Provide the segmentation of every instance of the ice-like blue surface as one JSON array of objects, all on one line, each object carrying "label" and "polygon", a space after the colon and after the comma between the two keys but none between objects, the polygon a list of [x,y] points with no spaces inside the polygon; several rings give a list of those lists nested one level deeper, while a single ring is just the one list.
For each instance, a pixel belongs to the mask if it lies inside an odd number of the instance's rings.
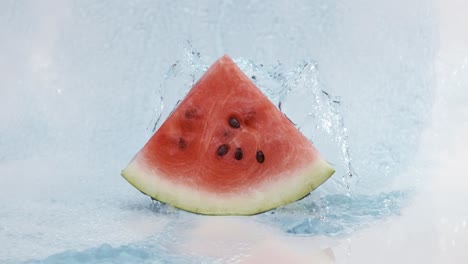
[{"label": "ice-like blue surface", "polygon": [[118,263],[143,263],[165,263],[162,259],[171,259],[171,263],[189,263],[190,261],[188,258],[176,260],[174,256],[168,256],[161,252],[154,254],[148,250],[132,246],[125,246],[113,247],[108,244],[104,244],[98,247],[79,252],[72,250],[50,256],[43,260],[31,261],[27,261],[23,263],[49,263],[51,264],[68,263],[72,264],[77,263]]},{"label": "ice-like blue surface", "polygon": [[301,202],[303,207],[309,212],[309,217],[301,222],[295,215],[301,211],[295,212],[290,212],[289,218],[291,222],[289,223],[286,217],[281,217],[280,225],[287,229],[287,233],[307,235],[339,235],[348,234],[361,228],[374,224],[379,220],[392,216],[399,215],[401,208],[405,203],[408,193],[395,191],[393,192],[384,192],[377,195],[355,195],[351,196],[339,194],[324,196],[318,201],[305,203]]},{"label": "ice-like blue surface", "polygon": [[[261,222],[280,227],[289,234],[315,236],[320,235],[330,236],[347,234],[375,223],[379,220],[390,216],[399,215],[402,199],[405,194],[401,192],[394,192],[390,193],[383,193],[374,196],[358,195],[352,198],[346,195],[329,195],[315,202],[301,200],[296,206],[282,208],[255,217]],[[181,217],[178,213],[159,204],[147,208],[156,214],[165,213],[171,213],[178,216],[160,232],[141,241],[115,246],[106,243],[82,250],[68,250],[40,259],[21,262],[25,264],[92,263],[206,263],[235,263],[235,258],[247,253],[250,246],[245,244],[231,245],[233,254],[222,257],[205,256],[195,253],[177,249],[184,246],[184,234],[181,229],[185,230],[193,227],[194,220],[191,216]],[[8,261],[5,263],[18,263],[15,261]]]},{"label": "ice-like blue surface", "polygon": [[[277,1],[267,5],[260,1],[231,2],[185,1],[174,3],[147,1],[21,1],[9,0],[0,2],[0,98],[4,99],[0,107],[0,168],[3,174],[0,189],[0,262],[17,263],[235,263],[237,257],[248,251],[250,244],[225,245],[233,255],[214,257],[195,251],[186,240],[202,218],[153,203],[118,176],[121,170],[151,135],[160,110],[167,114],[209,64],[226,52],[233,57],[239,65],[270,97],[300,128],[338,169],[333,178],[304,200],[249,219],[291,236],[345,236],[399,214],[401,209],[409,200],[416,181],[421,179],[414,158],[432,100],[433,66],[436,32],[433,2],[422,3],[399,1],[386,3],[361,0],[350,2],[324,0],[289,2]],[[187,39],[193,47],[187,50]]]}]

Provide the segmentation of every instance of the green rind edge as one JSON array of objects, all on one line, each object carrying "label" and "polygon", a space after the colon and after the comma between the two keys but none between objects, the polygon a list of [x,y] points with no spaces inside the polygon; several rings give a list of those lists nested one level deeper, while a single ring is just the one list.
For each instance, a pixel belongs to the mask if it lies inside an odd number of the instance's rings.
[{"label": "green rind edge", "polygon": [[[168,194],[173,192],[157,190],[150,191],[145,187],[145,183],[142,176],[141,176],[133,170],[129,170],[130,165],[120,173],[130,184],[143,193],[159,201],[189,212],[205,215],[253,215],[265,212],[301,199],[321,185],[334,174],[335,170],[329,163],[324,160],[320,160],[313,163],[318,163],[310,169],[303,172],[307,176],[308,181],[302,188],[298,188],[294,195],[289,195],[288,197],[284,197],[280,203],[270,203],[266,202],[255,207],[246,206],[242,208],[231,208],[228,210],[219,210],[213,211],[200,209],[204,207],[200,204],[198,207],[186,206],[185,204],[177,202],[171,203],[172,200]],[[281,181],[277,181],[278,188],[281,188]],[[250,200],[246,199],[245,203],[248,204]],[[139,178],[143,181],[138,181]]]}]

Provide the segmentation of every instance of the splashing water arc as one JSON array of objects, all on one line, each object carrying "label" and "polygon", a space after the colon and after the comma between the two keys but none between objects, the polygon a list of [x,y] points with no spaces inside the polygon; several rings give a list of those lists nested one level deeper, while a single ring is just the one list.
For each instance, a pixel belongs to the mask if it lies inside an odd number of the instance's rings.
[{"label": "splashing water arc", "polygon": [[[236,63],[243,71],[284,114],[295,122],[296,127],[311,141],[315,144],[321,141],[326,151],[331,147],[330,154],[325,156],[337,167],[340,178],[332,178],[334,188],[350,192],[360,177],[352,168],[348,137],[341,110],[340,98],[332,95],[324,89],[318,78],[317,62],[311,61],[301,62],[294,70],[287,70],[281,63],[272,66],[258,65],[249,60],[241,59],[235,59]],[[174,110],[188,91],[208,68],[200,59],[200,53],[188,43],[183,58],[175,62],[165,74],[157,95],[158,99],[155,116],[148,127],[149,135],[153,133],[160,127],[162,123]]]}]

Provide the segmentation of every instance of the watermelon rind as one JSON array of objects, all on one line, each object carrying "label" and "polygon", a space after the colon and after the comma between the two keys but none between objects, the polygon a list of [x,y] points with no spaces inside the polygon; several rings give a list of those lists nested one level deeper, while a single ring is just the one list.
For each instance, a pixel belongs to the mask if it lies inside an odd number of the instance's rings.
[{"label": "watermelon rind", "polygon": [[[259,186],[244,190],[240,193],[224,193],[218,194],[213,192],[209,192],[195,186],[191,186],[176,184],[170,181],[170,175],[165,175],[156,168],[150,168],[146,166],[144,158],[137,156],[130,163],[127,168],[122,171],[121,175],[133,186],[145,194],[159,201],[180,209],[199,214],[212,215],[251,215],[261,213],[292,202],[301,199],[319,186],[329,178],[335,171],[324,159],[320,158],[313,161],[306,167],[294,169],[290,169],[286,172],[282,172],[281,175],[272,175],[273,181],[266,182]],[[189,174],[186,178],[190,178]]]}]

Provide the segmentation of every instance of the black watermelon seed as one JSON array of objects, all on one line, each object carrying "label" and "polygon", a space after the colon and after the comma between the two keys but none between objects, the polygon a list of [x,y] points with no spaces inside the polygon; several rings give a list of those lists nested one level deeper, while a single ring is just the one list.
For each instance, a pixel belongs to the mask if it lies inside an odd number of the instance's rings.
[{"label": "black watermelon seed", "polygon": [[227,153],[229,149],[227,145],[225,144],[224,144],[220,146],[219,147],[217,151],[217,155],[219,156],[223,156],[227,154],[225,153]]},{"label": "black watermelon seed", "polygon": [[187,143],[185,139],[183,138],[179,138],[178,143],[179,150],[180,149],[185,149],[187,147]]},{"label": "black watermelon seed", "polygon": [[237,148],[235,152],[235,159],[237,160],[241,160],[243,157],[243,152],[241,148]]},{"label": "black watermelon seed", "polygon": [[257,151],[256,155],[256,159],[259,163],[263,163],[265,159],[265,157],[262,151],[260,150],[258,151]]},{"label": "black watermelon seed", "polygon": [[201,115],[200,110],[197,106],[189,108],[185,112],[185,118],[190,119],[198,119],[200,116]]},{"label": "black watermelon seed", "polygon": [[234,128],[240,128],[240,124],[238,120],[236,118],[232,117],[230,118],[229,119],[229,125]]},{"label": "black watermelon seed", "polygon": [[254,109],[250,109],[244,113],[244,123],[248,126],[253,125],[255,121],[256,115],[256,111]]}]

